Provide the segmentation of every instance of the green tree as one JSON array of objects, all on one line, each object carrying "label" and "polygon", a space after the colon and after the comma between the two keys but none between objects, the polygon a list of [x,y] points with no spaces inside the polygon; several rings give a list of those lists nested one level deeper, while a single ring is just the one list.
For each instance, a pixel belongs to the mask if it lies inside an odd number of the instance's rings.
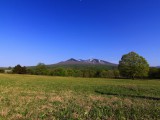
[{"label": "green tree", "polygon": [[106,78],[115,78],[115,75],[113,70],[103,70],[100,75],[102,75],[99,77]]},{"label": "green tree", "polygon": [[74,70],[72,69],[67,69],[66,71],[66,75],[69,76],[73,76],[74,74]]},{"label": "green tree", "polygon": [[73,76],[76,77],[83,77],[83,73],[82,70],[74,70]]},{"label": "green tree", "polygon": [[65,69],[63,68],[56,68],[55,70],[54,68],[53,75],[56,76],[66,76],[66,74],[67,74]]},{"label": "green tree", "polygon": [[114,76],[116,78],[120,78],[120,75],[119,70],[113,70]]},{"label": "green tree", "polygon": [[27,70],[25,66],[23,67],[20,65],[18,65],[13,68],[13,73],[20,74],[26,74],[27,72]]},{"label": "green tree", "polygon": [[33,75],[34,73],[34,69],[28,68],[27,70],[27,74],[29,74]]},{"label": "green tree", "polygon": [[108,71],[104,70],[103,69],[100,73],[100,77],[105,78],[109,77],[108,76]]},{"label": "green tree", "polygon": [[36,66],[35,70],[35,74],[38,75],[46,75],[48,71],[47,72],[47,68],[45,64],[41,63],[40,63]]},{"label": "green tree", "polygon": [[149,69],[149,65],[145,59],[146,58],[142,58],[144,57],[138,55],[138,54],[134,52],[130,52],[130,53],[123,55],[120,61],[119,60],[119,64],[118,68],[120,72],[120,75],[124,77],[131,78],[133,79],[139,77],[147,77],[148,75]]},{"label": "green tree", "polygon": [[155,79],[156,77],[156,79],[160,78],[160,68],[152,67],[151,67],[149,71],[149,78]]}]

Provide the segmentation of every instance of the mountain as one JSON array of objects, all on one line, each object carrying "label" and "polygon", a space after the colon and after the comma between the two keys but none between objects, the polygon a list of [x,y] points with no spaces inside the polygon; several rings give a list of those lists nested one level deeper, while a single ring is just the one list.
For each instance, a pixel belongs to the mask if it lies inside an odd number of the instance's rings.
[{"label": "mountain", "polygon": [[[69,59],[65,61],[60,62],[56,64],[52,64],[46,65],[48,68],[52,69],[59,68],[76,69],[80,70],[78,69],[96,69],[98,70],[105,69],[109,70],[107,69],[117,69],[117,67],[118,65],[104,60],[94,59],[86,59],[88,60],[78,59],[79,60],[72,58],[70,59]],[[35,66],[31,66],[28,68],[35,68]]]},{"label": "mountain", "polygon": [[105,69],[117,69],[117,67],[118,65],[104,60],[94,59],[89,59],[85,60],[81,59],[76,59],[73,58],[69,59],[65,61],[60,62],[56,64],[51,64],[46,66],[52,69],[57,68],[64,68],[71,69],[69,68],[74,69],[98,69],[96,70],[100,69],[98,70]]},{"label": "mountain", "polygon": [[88,60],[78,59],[79,60],[72,58],[71,59],[57,63],[60,65],[61,63],[61,65],[70,64],[80,64],[78,65],[82,64],[87,65],[85,64],[92,65],[105,65],[112,66],[116,66],[118,65],[104,60],[96,59],[86,59]]}]

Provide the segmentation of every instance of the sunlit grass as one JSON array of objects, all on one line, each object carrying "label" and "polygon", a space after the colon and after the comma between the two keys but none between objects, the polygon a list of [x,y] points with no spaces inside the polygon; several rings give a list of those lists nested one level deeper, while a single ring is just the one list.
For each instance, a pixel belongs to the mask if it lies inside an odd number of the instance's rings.
[{"label": "sunlit grass", "polygon": [[154,119],[155,120],[160,119],[160,80],[133,80],[113,79],[91,78],[83,78],[61,77],[35,76],[27,75],[16,75],[0,74],[0,119],[13,120],[29,120],[44,119],[48,120],[57,119],[63,120],[72,119],[94,120],[95,119],[100,120],[98,119],[106,120],[104,119],[113,120],[117,119],[122,120],[128,119],[133,120],[137,120],[141,119],[150,120]]}]

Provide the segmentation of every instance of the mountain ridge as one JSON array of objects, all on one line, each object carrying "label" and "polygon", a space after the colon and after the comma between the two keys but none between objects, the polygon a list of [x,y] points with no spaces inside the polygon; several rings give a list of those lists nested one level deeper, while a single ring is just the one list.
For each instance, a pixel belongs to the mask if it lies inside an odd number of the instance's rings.
[{"label": "mountain ridge", "polygon": [[87,60],[81,59],[77,59],[72,58],[68,59],[68,60],[57,63],[58,64],[84,64],[97,65],[106,65],[113,66],[117,66],[117,64],[109,62],[104,60],[98,59],[92,58],[94,59],[85,59]]}]

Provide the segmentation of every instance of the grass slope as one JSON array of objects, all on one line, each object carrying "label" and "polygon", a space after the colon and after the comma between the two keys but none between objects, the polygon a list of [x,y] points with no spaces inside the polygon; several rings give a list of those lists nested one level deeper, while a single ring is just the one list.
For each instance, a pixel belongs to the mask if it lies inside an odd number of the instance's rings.
[{"label": "grass slope", "polygon": [[88,120],[106,120],[104,119],[113,120],[123,120],[127,119],[134,120],[139,120],[143,119],[148,120],[155,120],[160,119],[160,81],[156,80],[123,80],[92,78],[82,78],[60,77],[37,76],[23,75],[14,75],[0,74],[0,119],[9,120],[43,120],[41,119],[48,120],[54,119],[57,120],[81,120],[79,119]]}]

